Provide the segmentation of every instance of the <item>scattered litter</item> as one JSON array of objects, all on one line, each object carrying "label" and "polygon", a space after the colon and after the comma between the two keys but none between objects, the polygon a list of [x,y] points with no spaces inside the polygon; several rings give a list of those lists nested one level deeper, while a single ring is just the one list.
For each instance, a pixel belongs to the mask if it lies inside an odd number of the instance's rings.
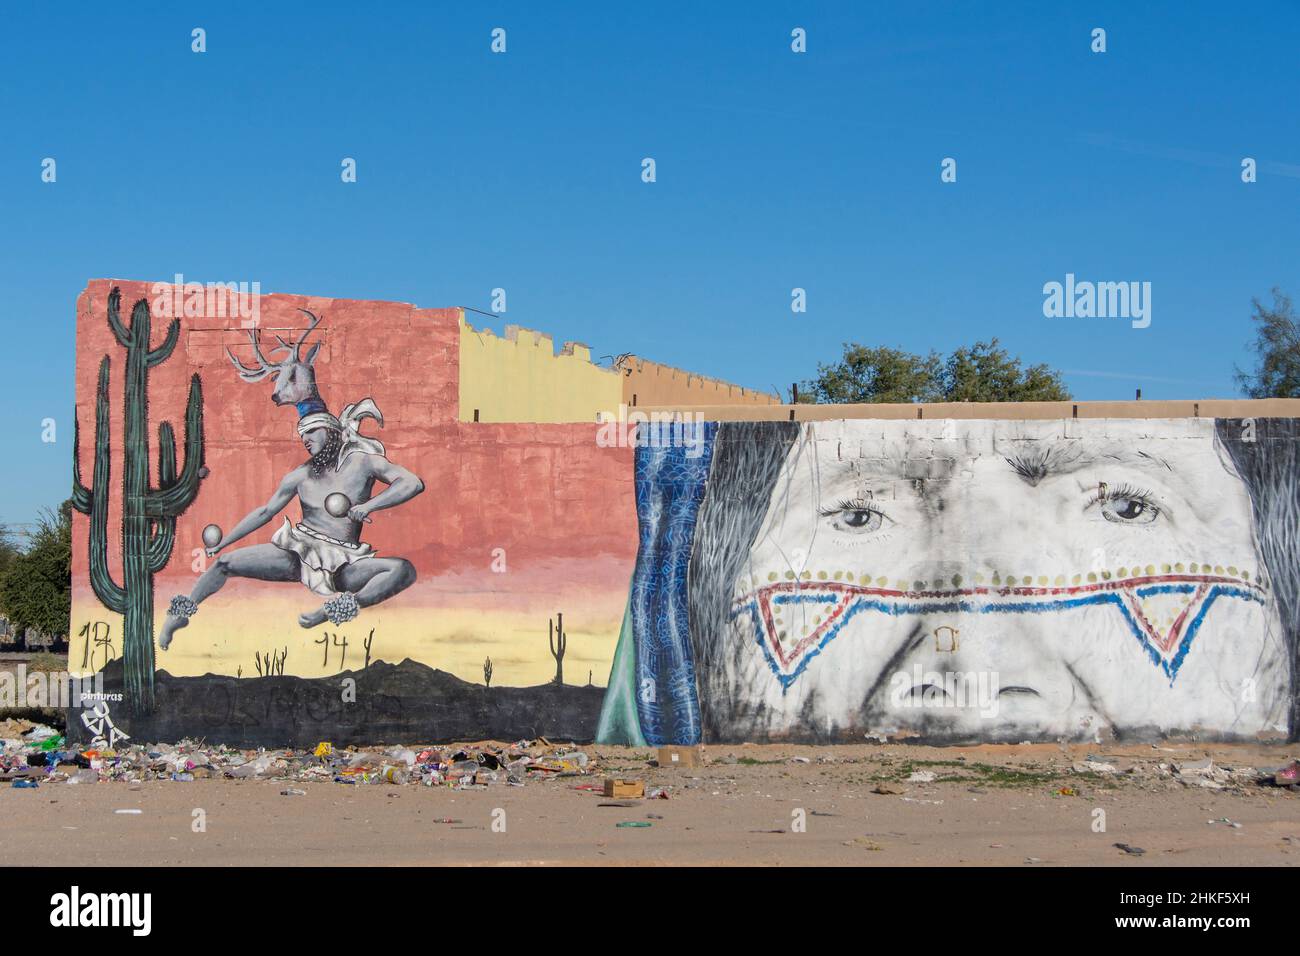
[{"label": "scattered litter", "polygon": [[913,771],[908,779],[909,782],[922,783],[930,783],[936,781],[937,775],[932,771]]},{"label": "scattered litter", "polygon": [[[18,719],[0,720],[0,782],[20,782],[20,789],[33,789],[40,782],[63,782],[80,785],[114,782],[139,783],[156,779],[186,784],[207,778],[278,781],[287,783],[330,782],[346,785],[386,784],[396,786],[419,784],[463,790],[525,785],[533,781],[586,776],[600,772],[595,758],[570,744],[555,744],[542,738],[520,740],[512,744],[489,742],[438,747],[340,748],[327,740],[307,749],[240,750],[201,740],[184,739],[174,744],[138,744],[132,741],[115,747],[74,747],[54,728]],[[668,799],[668,788],[657,788],[646,795],[643,781],[627,780],[618,782],[643,788],[637,793],[618,792],[613,796]],[[580,788],[602,794],[602,785],[582,784]],[[699,748],[677,748],[698,755]],[[299,796],[292,787],[281,794]]]},{"label": "scattered litter", "polygon": [[1275,786],[1292,786],[1300,784],[1300,761],[1293,760],[1291,763],[1278,769],[1272,773],[1272,781]]},{"label": "scattered litter", "polygon": [[702,746],[682,746],[671,745],[659,747],[657,755],[657,766],[662,767],[694,767],[701,766],[704,762],[704,755]]},{"label": "scattered litter", "polygon": [[648,828],[652,826],[652,822],[642,821],[623,821],[616,824],[616,828]]},{"label": "scattered litter", "polygon": [[289,796],[303,796],[307,795],[307,791],[297,788],[290,787],[280,791],[280,795]]},{"label": "scattered litter", "polygon": [[1073,772],[1080,773],[1114,774],[1118,772],[1118,768],[1114,764],[1102,761],[1090,757],[1086,760],[1072,765]]},{"label": "scattered litter", "polygon": [[842,845],[847,846],[855,846],[864,848],[871,851],[878,851],[884,849],[880,844],[866,837],[857,837],[852,840],[844,841]]},{"label": "scattered litter", "polygon": [[1116,843],[1112,846],[1121,850],[1127,854],[1139,856],[1145,854],[1145,849],[1124,843]]},{"label": "scattered litter", "polygon": [[642,780],[629,780],[613,778],[606,778],[603,783],[603,793],[604,797],[623,798],[643,798],[645,794],[645,786]]},{"label": "scattered litter", "polygon": [[1213,825],[1221,823],[1226,825],[1232,828],[1239,829],[1243,826],[1241,823],[1232,821],[1226,817],[1222,817],[1216,820],[1207,820],[1207,825]]},{"label": "scattered litter", "polygon": [[144,812],[141,809],[133,808],[131,809],[116,809],[113,813],[123,815],[140,815]]}]

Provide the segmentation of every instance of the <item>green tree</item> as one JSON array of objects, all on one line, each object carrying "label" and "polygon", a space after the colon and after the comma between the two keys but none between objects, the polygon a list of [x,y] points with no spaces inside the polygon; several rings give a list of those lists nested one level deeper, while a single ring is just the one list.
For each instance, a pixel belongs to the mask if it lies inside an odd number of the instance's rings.
[{"label": "green tree", "polygon": [[925,357],[887,347],[872,347],[846,342],[842,359],[832,364],[819,363],[817,377],[801,386],[800,397],[808,402],[829,404],[852,403],[906,403],[938,400],[938,390],[942,369],[942,358],[934,351]]},{"label": "green tree", "polygon": [[952,402],[1007,402],[1068,401],[1071,397],[1058,372],[1041,363],[1022,370],[1020,359],[1014,358],[998,345],[998,338],[987,342],[977,342],[973,347],[962,347],[954,351],[945,362],[942,378],[942,400]]},{"label": "green tree", "polygon": [[1257,357],[1256,368],[1251,372],[1246,372],[1237,367],[1235,377],[1238,385],[1249,398],[1300,397],[1300,331],[1291,299],[1275,287],[1272,291],[1273,304],[1271,308],[1266,307],[1257,299],[1252,299],[1256,338],[1250,347]]},{"label": "green tree", "polygon": [[22,552],[20,548],[6,536],[7,532],[0,532],[0,575],[20,556]]},{"label": "green tree", "polygon": [[28,628],[34,628],[44,634],[66,638],[69,632],[71,581],[71,501],[65,501],[56,512],[47,509],[38,520],[38,527],[25,551],[16,553],[0,573],[0,607],[20,634]]},{"label": "green tree", "polygon": [[1058,372],[1043,364],[1022,368],[1020,359],[1013,357],[994,340],[956,349],[945,359],[933,350],[925,357],[893,348],[845,343],[842,360],[831,364],[819,364],[817,377],[801,385],[801,398],[818,403],[899,403],[956,401],[989,402],[1020,401],[1063,401],[1071,398]]}]

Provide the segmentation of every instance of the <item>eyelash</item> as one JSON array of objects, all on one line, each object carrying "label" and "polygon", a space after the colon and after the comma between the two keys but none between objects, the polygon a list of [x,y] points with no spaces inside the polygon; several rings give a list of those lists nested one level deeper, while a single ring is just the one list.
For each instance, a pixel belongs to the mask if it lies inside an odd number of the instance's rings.
[{"label": "eyelash", "polygon": [[1107,485],[1104,495],[1099,491],[1093,491],[1087,507],[1095,505],[1104,501],[1123,499],[1135,500],[1157,509],[1159,506],[1151,492],[1142,488],[1126,483],[1113,487]]},{"label": "eyelash", "polygon": [[830,517],[845,512],[863,511],[879,515],[883,517],[889,516],[872,501],[863,499],[845,499],[837,503],[834,507],[819,509],[819,514],[823,517]]}]

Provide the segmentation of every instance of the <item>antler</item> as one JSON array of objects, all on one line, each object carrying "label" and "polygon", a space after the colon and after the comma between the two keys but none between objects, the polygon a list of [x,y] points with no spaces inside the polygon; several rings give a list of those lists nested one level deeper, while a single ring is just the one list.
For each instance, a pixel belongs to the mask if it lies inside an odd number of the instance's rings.
[{"label": "antler", "polygon": [[[226,351],[241,378],[246,382],[256,382],[276,372],[285,365],[291,362],[301,362],[300,349],[308,337],[321,321],[320,317],[305,309],[298,309],[312,319],[308,328],[294,344],[285,341],[279,334],[275,335],[278,347],[290,354],[280,362],[269,361],[263,354],[260,348],[259,330],[253,329],[249,331],[249,338],[254,350],[254,354],[259,364],[255,367],[244,366],[227,347]],[[309,355],[308,364],[313,356]]]},{"label": "antler", "polygon": [[[295,360],[301,361],[300,349],[308,337],[321,321],[320,317],[305,309],[298,309],[311,319],[311,323],[307,329],[292,347],[293,356]],[[280,340],[283,347],[290,348],[287,344]]]},{"label": "antler", "polygon": [[255,368],[246,366],[231,352],[228,346],[226,350],[229,358],[235,366],[240,377],[243,381],[251,383],[259,381],[268,376],[277,372],[283,363],[270,362],[262,353],[257,329],[249,330],[249,336],[258,364]]}]

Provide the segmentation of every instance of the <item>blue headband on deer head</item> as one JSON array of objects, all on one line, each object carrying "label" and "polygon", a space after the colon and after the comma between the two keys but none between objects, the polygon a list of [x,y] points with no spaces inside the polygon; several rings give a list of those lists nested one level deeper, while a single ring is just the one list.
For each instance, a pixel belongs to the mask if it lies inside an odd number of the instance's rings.
[{"label": "blue headband on deer head", "polygon": [[329,410],[327,406],[318,394],[296,403],[296,407],[300,420],[310,415],[323,412],[328,414]]}]

